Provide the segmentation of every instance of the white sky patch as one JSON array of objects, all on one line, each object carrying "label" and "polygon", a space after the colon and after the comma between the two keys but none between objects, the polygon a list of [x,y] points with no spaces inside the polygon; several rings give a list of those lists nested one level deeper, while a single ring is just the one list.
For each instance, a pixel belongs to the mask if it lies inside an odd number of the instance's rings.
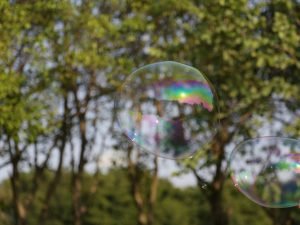
[{"label": "white sky patch", "polygon": [[[174,173],[179,171],[179,168],[175,161],[167,159],[159,158],[159,177],[170,180],[170,181],[174,186],[178,187],[183,188],[196,185],[196,180],[193,174],[189,173],[177,176],[178,175],[174,175]],[[104,151],[101,157],[98,162],[98,165],[102,172],[107,172],[108,170],[116,165],[119,166],[126,166],[126,161],[124,161],[125,153],[127,152],[122,151],[110,150],[106,150],[108,151]],[[88,171],[92,172],[94,171],[90,171],[87,167]]]},{"label": "white sky patch", "polygon": [[126,162],[124,160],[124,152],[120,151],[112,150],[107,150],[109,151],[104,151],[101,157],[99,158],[98,165],[101,169],[104,172],[108,171],[108,170],[116,165],[119,166],[126,166]]},{"label": "white sky patch", "polygon": [[196,180],[193,174],[192,173],[188,173],[180,175],[174,175],[174,173],[178,172],[180,169],[177,164],[176,161],[172,160],[159,158],[159,176],[166,179],[170,180],[174,186],[178,187],[183,188],[196,185]]}]

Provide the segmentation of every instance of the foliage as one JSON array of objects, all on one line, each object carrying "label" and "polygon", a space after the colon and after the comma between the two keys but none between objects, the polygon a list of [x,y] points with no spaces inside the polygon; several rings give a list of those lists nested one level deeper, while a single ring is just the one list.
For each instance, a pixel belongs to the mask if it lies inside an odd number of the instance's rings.
[{"label": "foliage", "polygon": [[[127,170],[115,168],[106,173],[100,173],[96,175],[85,173],[84,180],[85,185],[82,199],[84,208],[82,209],[87,211],[83,219],[83,225],[89,225],[101,224],[106,225],[114,225],[122,223],[128,225],[135,224],[137,214],[132,197],[130,194],[130,186],[127,177]],[[208,205],[203,195],[198,191],[196,187],[192,187],[181,189],[174,187],[168,180],[160,179],[160,183],[157,203],[155,210],[156,220],[155,224],[164,225],[174,224],[175,225],[182,225],[187,224],[191,225],[210,224],[211,218],[208,212]],[[237,192],[228,186],[228,191],[226,191],[226,201],[231,212],[232,221],[231,225],[240,224],[246,221],[249,225],[262,224],[271,224],[269,220],[261,208],[250,202]],[[68,224],[72,224],[72,213],[70,186],[69,180],[70,174],[68,171],[64,171],[61,185],[50,203],[50,212],[47,220],[45,224],[53,224],[57,225]],[[12,224],[13,216],[10,204],[9,185],[8,180],[2,181],[0,190],[1,210],[1,215],[0,220],[1,224]],[[30,195],[30,178],[33,174],[32,173],[22,174],[22,188],[24,197]],[[41,199],[37,198],[29,220],[27,225],[32,225],[37,224],[37,213],[42,205]],[[47,185],[48,180],[53,175],[50,171],[44,181],[45,188]],[[147,178],[144,185],[147,186]],[[38,193],[39,197],[44,194]],[[42,187],[41,192],[45,191]]]},{"label": "foliage", "polygon": [[[174,60],[194,66],[206,74],[213,84],[219,97],[218,102],[220,113],[217,118],[205,118],[211,125],[219,120],[220,126],[210,145],[202,147],[192,159],[180,164],[184,171],[193,171],[200,187],[203,180],[203,171],[210,171],[206,174],[210,179],[205,190],[195,188],[180,190],[163,180],[159,182],[154,224],[210,224],[228,224],[240,224],[244,223],[255,224],[276,224],[277,219],[289,215],[297,222],[299,217],[295,211],[276,211],[260,210],[228,187],[226,181],[226,162],[229,147],[239,141],[256,135],[259,124],[250,119],[260,113],[273,111],[265,102],[288,99],[292,106],[288,109],[298,111],[300,103],[299,75],[300,63],[300,4],[298,0],[255,1],[251,0],[163,0],[159,1],[117,0],[105,1],[89,0],[38,1],[32,0],[1,0],[0,5],[0,102],[0,169],[10,168],[10,181],[3,182],[0,190],[1,224],[38,224],[40,220],[50,224],[120,224],[135,224],[139,213],[132,197],[131,185],[135,178],[130,180],[126,170],[111,170],[107,175],[99,174],[99,160],[102,152],[114,146],[120,150],[128,150],[119,136],[112,132],[115,118],[113,104],[115,90],[121,85],[128,74],[138,67],[153,62],[165,60]],[[143,168],[140,174],[145,175],[140,183],[143,194],[147,196],[152,173],[148,172],[149,158],[145,157],[136,162],[137,167]],[[296,119],[292,127],[288,127],[288,135],[295,137],[299,135],[300,120]],[[87,168],[93,168],[94,175],[86,173]],[[129,164],[126,157],[123,164]]]}]

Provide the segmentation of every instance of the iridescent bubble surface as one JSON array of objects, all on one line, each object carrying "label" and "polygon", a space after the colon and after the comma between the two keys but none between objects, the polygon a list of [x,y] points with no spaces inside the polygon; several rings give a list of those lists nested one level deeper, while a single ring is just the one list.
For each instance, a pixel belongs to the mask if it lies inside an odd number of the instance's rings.
[{"label": "iridescent bubble surface", "polygon": [[281,208],[291,207],[299,205],[300,195],[300,140],[278,137],[263,137],[259,138],[251,139],[240,144],[233,153],[231,159],[232,178],[235,185],[243,194],[256,203],[266,207]]},{"label": "iridescent bubble surface", "polygon": [[147,65],[137,70],[129,76],[119,90],[116,103],[118,111],[117,116],[119,125],[125,135],[136,144],[141,149],[163,157],[175,159],[187,156],[198,150],[204,144],[208,142],[215,132],[217,124],[209,121],[216,115],[218,111],[216,96],[211,85],[205,76],[200,72],[194,68],[180,63],[169,61]]}]

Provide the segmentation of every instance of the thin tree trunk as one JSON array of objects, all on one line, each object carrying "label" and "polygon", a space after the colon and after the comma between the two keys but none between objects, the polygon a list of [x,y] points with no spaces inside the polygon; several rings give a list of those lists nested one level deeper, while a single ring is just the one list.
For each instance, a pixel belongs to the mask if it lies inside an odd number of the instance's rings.
[{"label": "thin tree trunk", "polygon": [[211,211],[211,213],[213,220],[213,224],[216,225],[227,225],[229,224],[229,220],[227,212],[223,205],[223,187],[225,180],[224,174],[221,168],[222,162],[224,158],[224,151],[221,151],[216,165],[216,172],[215,177],[212,183],[210,193],[209,199]]},{"label": "thin tree trunk", "polygon": [[86,153],[88,142],[86,134],[87,130],[86,113],[87,108],[90,97],[89,96],[89,90],[88,92],[85,99],[83,110],[82,109],[81,104],[78,98],[77,93],[78,90],[73,90],[73,92],[75,100],[75,105],[79,121],[79,128],[81,144],[80,147],[80,153],[78,166],[77,166],[76,170],[77,171],[73,170],[72,183],[72,197],[73,207],[74,225],[81,225],[82,223],[82,214],[83,214],[85,210],[81,203],[82,181],[82,177],[87,160],[86,159]]},{"label": "thin tree trunk", "polygon": [[[144,210],[144,201],[140,188],[140,178],[138,173],[137,168],[135,164],[132,159],[132,147],[130,146],[127,151],[128,169],[129,174],[129,178],[131,185],[131,190],[132,194],[138,213],[138,225],[147,225],[148,223],[148,219],[146,214]],[[138,156],[137,156],[138,158],[140,157]]]},{"label": "thin tree trunk", "polygon": [[159,157],[155,156],[153,162],[154,162],[154,166],[151,183],[150,198],[149,204],[148,217],[148,225],[152,225],[154,222],[154,210],[157,196],[158,182],[158,158]]},{"label": "thin tree trunk", "polygon": [[[131,190],[133,197],[138,213],[138,225],[152,225],[154,222],[154,210],[157,196],[158,180],[158,159],[156,156],[153,161],[154,165],[153,172],[151,175],[151,182],[150,193],[145,195],[144,196],[141,190],[142,181],[142,175],[140,170],[136,162],[133,162],[132,157],[132,149],[131,146],[128,150],[127,159],[128,157],[128,165],[129,177],[131,185]],[[138,161],[140,157],[140,153],[138,153],[137,160]]]},{"label": "thin tree trunk", "polygon": [[42,224],[45,219],[46,219],[51,199],[55,193],[56,190],[61,178],[61,177],[64,155],[65,148],[68,136],[69,129],[68,125],[69,119],[68,121],[69,115],[68,102],[68,98],[66,95],[64,98],[64,112],[62,125],[61,129],[60,138],[59,153],[60,151],[58,166],[57,168],[53,179],[49,185],[46,194],[41,211],[39,217],[39,224]]},{"label": "thin tree trunk", "polygon": [[19,194],[20,186],[20,182],[18,165],[21,157],[21,153],[19,149],[18,148],[17,143],[14,143],[14,147],[15,151],[13,151],[13,148],[11,144],[11,140],[12,139],[8,138],[8,144],[9,148],[10,158],[12,165],[12,175],[10,179],[12,187],[13,202],[15,215],[15,224],[18,225],[26,225],[26,218],[27,212],[20,198]]},{"label": "thin tree trunk", "polygon": [[81,200],[81,192],[82,188],[81,183],[81,173],[80,175],[79,173],[74,176],[73,181],[72,195],[73,207],[74,225],[81,225],[82,223],[82,217]]}]

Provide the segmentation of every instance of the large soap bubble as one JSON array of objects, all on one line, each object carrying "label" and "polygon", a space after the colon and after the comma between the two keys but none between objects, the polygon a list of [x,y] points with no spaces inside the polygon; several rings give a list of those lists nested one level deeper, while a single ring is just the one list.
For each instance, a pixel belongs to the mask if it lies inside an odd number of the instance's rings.
[{"label": "large soap bubble", "polygon": [[250,199],[258,204],[266,207],[279,208],[298,206],[300,198],[300,140],[278,137],[262,137],[260,138],[250,139],[240,144],[233,153],[231,158],[232,168],[232,178],[235,185],[240,191]]},{"label": "large soap bubble", "polygon": [[209,137],[212,137],[217,127],[216,123],[212,122],[218,111],[216,96],[210,83],[206,77],[195,68],[182,64],[170,61],[165,61],[144,66],[131,74],[120,88],[118,92],[116,101],[118,113],[117,116],[119,125],[125,135],[136,144],[139,148],[162,157],[175,159],[191,155],[209,141]]}]

